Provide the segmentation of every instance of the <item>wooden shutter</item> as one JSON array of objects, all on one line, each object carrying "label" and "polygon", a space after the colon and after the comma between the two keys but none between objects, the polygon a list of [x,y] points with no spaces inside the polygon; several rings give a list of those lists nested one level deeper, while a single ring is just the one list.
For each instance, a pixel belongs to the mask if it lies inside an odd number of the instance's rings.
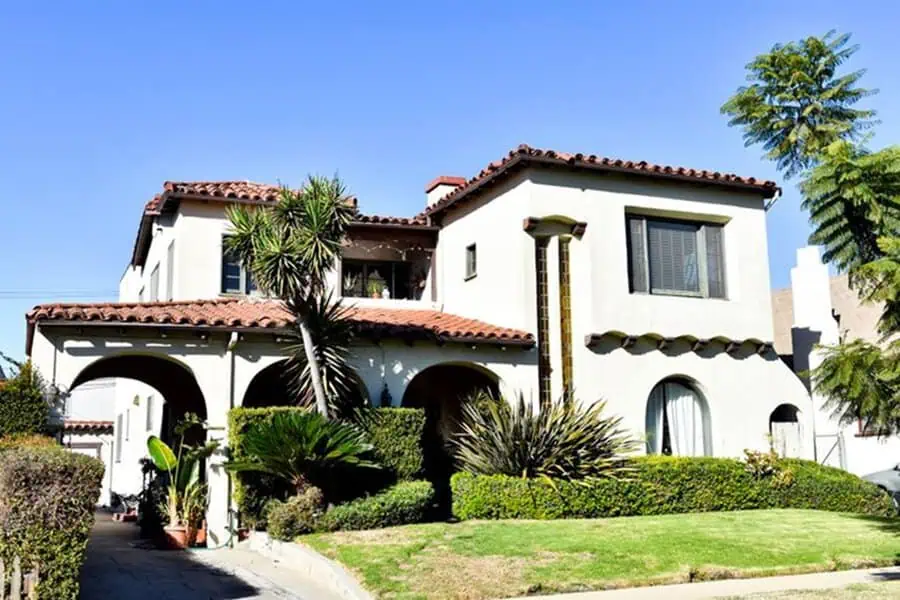
[{"label": "wooden shutter", "polygon": [[647,253],[645,235],[645,219],[638,217],[628,217],[629,261],[629,265],[630,287],[632,292],[641,292],[645,293],[649,291],[648,285],[647,266]]},{"label": "wooden shutter", "polygon": [[723,228],[721,225],[705,225],[705,232],[706,254],[707,272],[708,296],[714,298],[726,298],[724,263]]}]

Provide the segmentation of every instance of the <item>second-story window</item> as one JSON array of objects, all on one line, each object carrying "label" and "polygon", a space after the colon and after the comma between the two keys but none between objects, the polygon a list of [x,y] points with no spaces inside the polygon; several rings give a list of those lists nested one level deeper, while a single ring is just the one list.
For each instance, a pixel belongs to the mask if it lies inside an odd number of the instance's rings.
[{"label": "second-story window", "polygon": [[474,243],[466,247],[465,256],[466,263],[465,264],[465,279],[469,279],[475,277],[477,273],[477,250],[476,245]]},{"label": "second-story window", "polygon": [[627,223],[630,287],[632,292],[718,298],[726,298],[723,234],[723,226],[719,224],[663,219],[640,216],[628,216]]},{"label": "second-story window", "polygon": [[223,236],[222,251],[221,292],[229,294],[249,294],[257,290],[255,283],[246,268],[243,267],[237,257],[227,249],[225,242],[228,236]]},{"label": "second-story window", "polygon": [[166,299],[170,301],[174,299],[174,245],[175,243],[173,239],[167,247],[166,266]]},{"label": "second-story window", "polygon": [[343,297],[398,299],[412,299],[410,280],[410,264],[405,262],[391,261],[375,261],[353,260],[343,259],[341,267],[342,274],[341,291]]}]

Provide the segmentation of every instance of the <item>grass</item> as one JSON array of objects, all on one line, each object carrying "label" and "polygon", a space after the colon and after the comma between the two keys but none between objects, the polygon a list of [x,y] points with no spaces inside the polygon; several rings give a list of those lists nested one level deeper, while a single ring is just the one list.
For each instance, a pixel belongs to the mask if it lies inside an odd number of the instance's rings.
[{"label": "grass", "polygon": [[816,590],[795,590],[723,598],[719,600],[873,600],[893,597],[896,598],[900,597],[900,582],[891,582],[887,583],[859,584],[840,588]]},{"label": "grass", "polygon": [[805,510],[768,510],[587,520],[533,521],[468,521],[456,524],[436,523],[358,532],[343,532],[305,536],[299,540],[351,569],[368,589],[380,597],[402,599],[478,599],[727,578],[810,572],[892,564],[900,560],[900,522],[872,517]]}]

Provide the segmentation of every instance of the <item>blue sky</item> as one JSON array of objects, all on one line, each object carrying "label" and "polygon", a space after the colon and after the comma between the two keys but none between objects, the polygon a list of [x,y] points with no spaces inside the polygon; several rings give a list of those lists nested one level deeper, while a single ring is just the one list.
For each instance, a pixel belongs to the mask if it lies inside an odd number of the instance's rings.
[{"label": "blue sky", "polygon": [[[24,314],[35,302],[113,298],[131,251],[142,207],[166,180],[241,179],[296,184],[309,172],[341,174],[367,213],[408,215],[422,209],[424,184],[438,174],[471,175],[518,144],[780,178],[758,148],[744,148],[739,131],[729,129],[718,107],[743,80],[743,64],[775,43],[835,29],[852,32],[862,47],[851,66],[869,68],[863,83],[882,91],[868,103],[879,111],[882,123],[871,145],[878,148],[900,138],[899,3],[871,2],[863,11],[846,2],[517,2],[333,2],[169,2],[11,3],[0,21],[0,179],[0,248],[4,252],[0,293],[0,350],[21,357],[24,352]],[[785,195],[769,215],[769,251],[773,286],[786,286],[796,247],[803,245],[809,232],[793,181],[785,183]]]}]

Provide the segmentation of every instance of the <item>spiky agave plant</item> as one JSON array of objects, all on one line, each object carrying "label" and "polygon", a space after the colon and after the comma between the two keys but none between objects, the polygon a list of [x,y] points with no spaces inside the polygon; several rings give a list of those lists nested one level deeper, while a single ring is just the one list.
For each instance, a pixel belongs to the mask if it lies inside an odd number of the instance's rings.
[{"label": "spiky agave plant", "polygon": [[589,405],[573,402],[556,402],[546,409],[538,410],[520,395],[514,403],[483,396],[480,392],[464,404],[460,426],[462,431],[451,440],[459,466],[466,471],[478,474],[499,474],[527,478],[559,479],[577,481],[623,476],[629,471],[627,456],[637,448],[637,443],[623,427],[621,418],[605,416],[606,403],[602,401]]}]

